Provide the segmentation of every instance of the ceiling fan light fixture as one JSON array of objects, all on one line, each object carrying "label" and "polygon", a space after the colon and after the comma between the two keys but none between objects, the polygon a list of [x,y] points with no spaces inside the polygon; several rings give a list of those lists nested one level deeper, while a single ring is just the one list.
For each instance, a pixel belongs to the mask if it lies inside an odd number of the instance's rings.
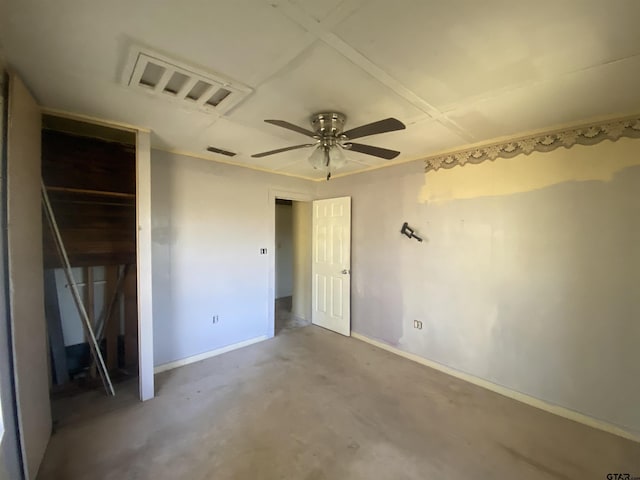
[{"label": "ceiling fan light fixture", "polygon": [[328,145],[322,145],[322,144],[314,149],[308,160],[314,169],[323,171],[326,175],[333,171],[342,167],[348,162],[342,148],[338,144]]},{"label": "ceiling fan light fixture", "polygon": [[345,155],[342,147],[337,143],[330,151],[331,161],[331,166],[337,169],[342,168],[347,163],[347,159]]},{"label": "ceiling fan light fixture", "polygon": [[319,169],[323,170],[326,168],[325,149],[324,145],[320,145],[315,148],[311,154],[308,159],[311,165],[315,169]]}]

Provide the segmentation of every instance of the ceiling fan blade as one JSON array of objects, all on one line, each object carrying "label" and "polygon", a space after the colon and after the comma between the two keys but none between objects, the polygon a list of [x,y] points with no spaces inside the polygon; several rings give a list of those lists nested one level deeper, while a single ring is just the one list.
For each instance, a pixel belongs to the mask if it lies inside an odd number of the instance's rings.
[{"label": "ceiling fan blade", "polygon": [[[352,151],[366,154],[390,160],[397,157],[401,152],[397,151],[374,146],[356,143],[349,143],[344,145],[348,150]],[[348,144],[351,147],[347,147]]]},{"label": "ceiling fan blade", "polygon": [[314,137],[316,134],[313,132],[304,128],[282,120],[266,119],[265,122],[287,129],[297,132],[310,137]]},{"label": "ceiling fan blade", "polygon": [[353,139],[387,132],[405,129],[407,127],[401,122],[394,118],[389,118],[368,124],[343,132],[344,135],[349,139]]},{"label": "ceiling fan blade", "polygon": [[282,148],[274,150],[251,155],[252,158],[260,158],[271,155],[291,150],[314,146],[316,144],[300,144],[302,145],[298,145],[287,147]]}]

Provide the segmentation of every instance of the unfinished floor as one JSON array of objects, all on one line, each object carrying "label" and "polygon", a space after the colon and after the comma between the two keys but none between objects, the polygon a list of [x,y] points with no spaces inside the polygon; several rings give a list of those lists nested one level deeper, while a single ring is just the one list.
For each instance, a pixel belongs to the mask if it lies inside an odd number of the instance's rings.
[{"label": "unfinished floor", "polygon": [[51,440],[38,479],[138,479],[290,479],[294,480],[349,479],[509,479],[528,480],[605,479],[608,472],[628,472],[640,476],[640,445],[535,409],[355,340],[312,326],[285,330],[276,338],[156,376],[158,397],[146,403],[135,402],[136,383],[131,381],[115,400],[94,392],[76,400]]},{"label": "unfinished floor", "polygon": [[292,296],[275,299],[275,334],[277,335],[284,330],[288,330],[310,325],[311,322],[297,316],[292,313]]}]

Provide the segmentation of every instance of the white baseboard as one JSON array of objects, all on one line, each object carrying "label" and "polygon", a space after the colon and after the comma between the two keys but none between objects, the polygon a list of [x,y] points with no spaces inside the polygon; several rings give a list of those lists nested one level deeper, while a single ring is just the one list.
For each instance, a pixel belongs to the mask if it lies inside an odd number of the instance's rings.
[{"label": "white baseboard", "polygon": [[238,349],[263,341],[269,338],[266,334],[255,338],[233,344],[210,351],[199,354],[182,359],[159,365],[154,368],[154,374],[156,374],[196,362]]},{"label": "white baseboard", "polygon": [[405,358],[442,372],[507,397],[548,412],[577,422],[636,442],[640,442],[640,436],[615,425],[591,417],[564,407],[556,405],[505,387],[467,373],[462,372],[412,353],[407,352],[387,344],[352,331],[352,337]]}]

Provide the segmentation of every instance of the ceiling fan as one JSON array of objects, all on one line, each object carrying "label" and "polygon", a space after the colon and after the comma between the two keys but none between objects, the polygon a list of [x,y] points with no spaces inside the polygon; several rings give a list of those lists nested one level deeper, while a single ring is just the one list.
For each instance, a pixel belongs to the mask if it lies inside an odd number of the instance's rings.
[{"label": "ceiling fan", "polygon": [[379,147],[352,142],[353,139],[388,132],[405,129],[405,124],[394,118],[388,118],[364,125],[345,131],[344,126],[346,119],[344,114],[336,112],[323,112],[312,115],[310,119],[313,130],[309,130],[283,120],[263,120],[267,123],[291,130],[315,139],[315,142],[291,146],[252,155],[255,159],[283,152],[303,148],[316,147],[308,160],[314,168],[324,170],[329,181],[332,169],[341,168],[347,160],[342,150],[349,150],[389,160],[398,156],[401,152]]}]

